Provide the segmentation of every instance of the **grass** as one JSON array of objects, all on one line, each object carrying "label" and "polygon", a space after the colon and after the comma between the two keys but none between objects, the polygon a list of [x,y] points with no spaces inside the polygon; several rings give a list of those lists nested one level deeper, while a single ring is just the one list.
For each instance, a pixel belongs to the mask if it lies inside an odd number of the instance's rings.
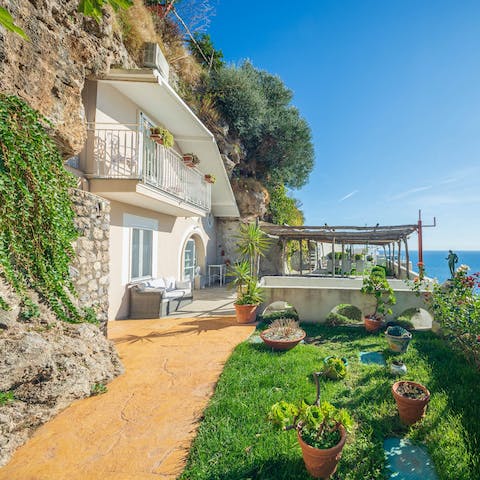
[{"label": "grass", "polygon": [[[430,332],[416,332],[407,353],[401,357],[410,369],[404,379],[419,381],[428,387],[432,395],[426,418],[414,427],[405,427],[400,422],[390,388],[395,380],[386,369],[375,365],[364,365],[359,362],[359,351],[382,350],[387,346],[383,336],[367,334],[361,328],[305,326],[309,336],[322,336],[319,346],[301,345],[286,353],[273,353],[262,344],[244,343],[239,345],[227,363],[208,408],[190,453],[188,464],[180,480],[308,479],[294,431],[280,432],[267,422],[266,417],[271,404],[283,399],[294,402],[304,398],[312,402],[315,397],[315,387],[311,373],[320,369],[324,357],[332,354],[349,358],[349,370],[345,379],[338,381],[322,380],[322,398],[350,411],[357,425],[346,446],[336,474],[331,478],[337,480],[367,480],[388,478],[385,466],[382,442],[387,436],[404,436],[426,445],[433,459],[436,470],[441,480],[469,480],[480,477],[480,411],[479,396],[480,374],[468,365],[461,355],[451,350],[443,341]],[[387,363],[396,357],[386,352]]]}]

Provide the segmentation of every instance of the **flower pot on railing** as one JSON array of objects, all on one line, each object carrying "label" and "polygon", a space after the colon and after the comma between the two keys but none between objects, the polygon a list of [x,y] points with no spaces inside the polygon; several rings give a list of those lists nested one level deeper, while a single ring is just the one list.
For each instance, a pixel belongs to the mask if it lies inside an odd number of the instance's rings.
[{"label": "flower pot on railing", "polygon": [[206,174],[204,177],[204,178],[207,183],[214,184],[216,182],[216,178],[215,176],[210,174]]},{"label": "flower pot on railing", "polygon": [[174,138],[172,134],[166,129],[160,126],[150,127],[150,139],[157,143],[162,145],[168,148],[172,147],[174,144]]},{"label": "flower pot on railing", "polygon": [[192,168],[199,164],[200,162],[197,156],[191,153],[188,153],[183,155],[183,160],[185,165]]}]

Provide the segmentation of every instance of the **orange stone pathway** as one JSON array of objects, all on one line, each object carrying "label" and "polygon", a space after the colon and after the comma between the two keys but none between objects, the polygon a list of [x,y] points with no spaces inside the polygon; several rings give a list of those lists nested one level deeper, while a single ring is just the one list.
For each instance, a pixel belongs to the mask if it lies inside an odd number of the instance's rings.
[{"label": "orange stone pathway", "polygon": [[254,330],[254,326],[238,325],[233,317],[119,321],[109,323],[109,336],[115,343],[125,368],[125,373],[109,384],[107,393],[99,396],[77,401],[38,430],[26,444],[18,449],[9,464],[0,469],[0,480],[111,480],[176,479],[182,471],[202,413],[212,394],[224,364],[237,344],[246,339]]}]

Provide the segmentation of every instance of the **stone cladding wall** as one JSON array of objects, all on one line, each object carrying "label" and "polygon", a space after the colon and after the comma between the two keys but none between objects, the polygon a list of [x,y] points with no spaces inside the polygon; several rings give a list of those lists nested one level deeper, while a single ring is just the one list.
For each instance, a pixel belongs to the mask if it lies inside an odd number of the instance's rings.
[{"label": "stone cladding wall", "polygon": [[76,256],[71,268],[71,273],[78,296],[79,308],[93,307],[100,322],[100,328],[106,335],[108,317],[109,257],[110,213],[110,203],[102,198],[82,190],[72,190],[72,197],[74,209],[76,214],[75,223],[79,236],[74,245]]}]

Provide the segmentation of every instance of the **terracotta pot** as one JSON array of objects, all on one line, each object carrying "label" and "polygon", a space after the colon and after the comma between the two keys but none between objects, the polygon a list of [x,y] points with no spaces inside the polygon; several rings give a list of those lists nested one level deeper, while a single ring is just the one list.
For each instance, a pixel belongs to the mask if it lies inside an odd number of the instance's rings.
[{"label": "terracotta pot", "polygon": [[343,448],[346,440],[346,431],[343,426],[340,426],[341,438],[337,445],[328,449],[319,449],[311,446],[304,442],[297,431],[297,437],[302,450],[303,457],[306,469],[311,476],[315,478],[327,479],[336,471],[337,465],[341,457]]},{"label": "terracotta pot", "polygon": [[293,340],[274,340],[266,338],[264,335],[269,329],[268,329],[260,333],[260,336],[265,344],[274,350],[281,351],[285,351],[289,350],[293,348],[305,338],[306,334],[304,331],[303,334],[300,338]]},{"label": "terracotta pot", "polygon": [[251,323],[251,322],[255,321],[256,317],[256,312],[258,308],[258,305],[239,305],[235,304],[237,322],[241,324]]},{"label": "terracotta pot", "polygon": [[152,140],[158,144],[163,145],[163,137],[158,134],[151,134],[150,137]]},{"label": "terracotta pot", "polygon": [[[427,388],[420,384],[408,381],[398,381],[392,387],[392,393],[396,401],[401,421],[408,425],[412,425],[421,419],[425,414],[427,406],[430,400],[430,393]],[[406,383],[420,388],[426,393],[427,397],[424,399],[415,399],[404,397],[397,392],[399,385]]]},{"label": "terracotta pot", "polygon": [[379,330],[383,323],[382,320],[377,320],[377,319],[366,316],[365,318],[364,316],[364,323],[366,330],[370,332],[374,332]]}]

